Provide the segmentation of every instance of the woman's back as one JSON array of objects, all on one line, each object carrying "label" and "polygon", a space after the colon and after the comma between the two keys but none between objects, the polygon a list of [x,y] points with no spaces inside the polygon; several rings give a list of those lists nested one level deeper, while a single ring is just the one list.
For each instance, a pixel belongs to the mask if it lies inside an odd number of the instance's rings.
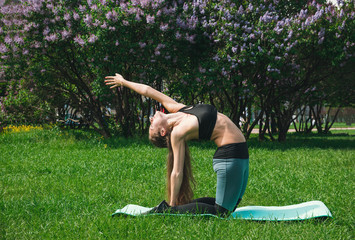
[{"label": "woman's back", "polygon": [[215,127],[213,132],[211,138],[216,144],[219,147],[227,144],[245,142],[245,138],[240,130],[228,117],[221,113],[217,113],[217,119]]},{"label": "woman's back", "polygon": [[[214,141],[218,147],[232,143],[236,143],[245,142],[245,138],[240,130],[228,117],[221,113],[217,113],[217,118],[211,135],[210,140]],[[174,128],[173,132],[178,132],[184,136],[184,140],[201,139],[200,135],[201,125],[197,116],[193,115],[189,113],[182,112],[178,112],[173,115],[185,115]]]}]

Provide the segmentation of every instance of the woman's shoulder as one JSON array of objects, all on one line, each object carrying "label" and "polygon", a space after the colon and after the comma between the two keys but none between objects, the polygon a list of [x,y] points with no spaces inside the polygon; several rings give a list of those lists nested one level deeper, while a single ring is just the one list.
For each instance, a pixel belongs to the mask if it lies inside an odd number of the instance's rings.
[{"label": "woman's shoulder", "polygon": [[178,125],[174,126],[174,127],[171,133],[172,134],[171,137],[183,138],[186,140],[191,140],[197,138],[198,138],[198,127],[199,127],[198,123],[198,119],[193,115],[186,115],[184,118]]},{"label": "woman's shoulder", "polygon": [[186,107],[187,106],[181,103],[176,103],[175,105],[171,106],[170,113],[174,113],[178,112]]}]

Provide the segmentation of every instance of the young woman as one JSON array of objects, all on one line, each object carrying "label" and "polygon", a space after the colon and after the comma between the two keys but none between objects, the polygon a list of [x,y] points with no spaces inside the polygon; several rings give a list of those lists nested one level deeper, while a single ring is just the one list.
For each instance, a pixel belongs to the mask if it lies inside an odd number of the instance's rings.
[{"label": "young woman", "polygon": [[[192,214],[199,213],[205,213],[226,216],[237,207],[243,196],[246,188],[249,172],[249,157],[247,145],[244,136],[236,125],[226,116],[218,112],[214,106],[203,104],[188,106],[177,102],[171,98],[156,90],[146,85],[132,82],[125,80],[121,75],[117,74],[114,76],[106,76],[105,83],[113,88],[123,86],[131,89],[139,94],[153,99],[161,103],[170,113],[166,114],[158,110],[150,120],[149,138],[153,144],[159,147],[165,147],[169,149],[168,158],[168,177],[167,185],[169,201],[168,203],[164,201],[152,210],[153,212],[188,213]],[[190,156],[186,142],[193,139],[201,139],[214,141],[218,148],[213,157],[213,168],[217,175],[217,181],[216,198],[208,197],[198,199],[191,201],[192,195],[192,190],[190,184],[193,179],[191,171]]]}]

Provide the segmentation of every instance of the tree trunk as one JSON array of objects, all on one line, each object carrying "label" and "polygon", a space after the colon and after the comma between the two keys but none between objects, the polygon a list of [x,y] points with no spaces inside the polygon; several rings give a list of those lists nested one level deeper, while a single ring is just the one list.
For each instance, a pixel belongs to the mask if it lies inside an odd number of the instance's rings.
[{"label": "tree trunk", "polygon": [[[329,132],[329,131],[333,125],[340,111],[340,107],[339,106],[334,117],[332,120],[331,124],[328,126],[328,118],[327,116],[327,121],[324,131],[325,134]],[[329,115],[331,107],[329,107],[328,115],[330,119],[330,113]]]}]

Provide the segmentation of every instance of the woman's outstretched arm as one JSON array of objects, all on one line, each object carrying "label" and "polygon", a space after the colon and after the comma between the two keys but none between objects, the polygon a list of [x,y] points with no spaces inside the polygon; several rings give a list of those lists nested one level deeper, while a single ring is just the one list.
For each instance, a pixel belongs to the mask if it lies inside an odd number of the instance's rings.
[{"label": "woman's outstretched arm", "polygon": [[139,94],[153,99],[161,103],[169,112],[174,113],[181,109],[181,108],[185,106],[185,105],[177,102],[168,96],[158,91],[147,85],[133,82],[126,80],[122,77],[122,75],[116,73],[116,75],[114,76],[109,76],[105,77],[105,81],[106,85],[110,85],[112,86],[109,88],[113,88],[123,86],[131,89]]}]

